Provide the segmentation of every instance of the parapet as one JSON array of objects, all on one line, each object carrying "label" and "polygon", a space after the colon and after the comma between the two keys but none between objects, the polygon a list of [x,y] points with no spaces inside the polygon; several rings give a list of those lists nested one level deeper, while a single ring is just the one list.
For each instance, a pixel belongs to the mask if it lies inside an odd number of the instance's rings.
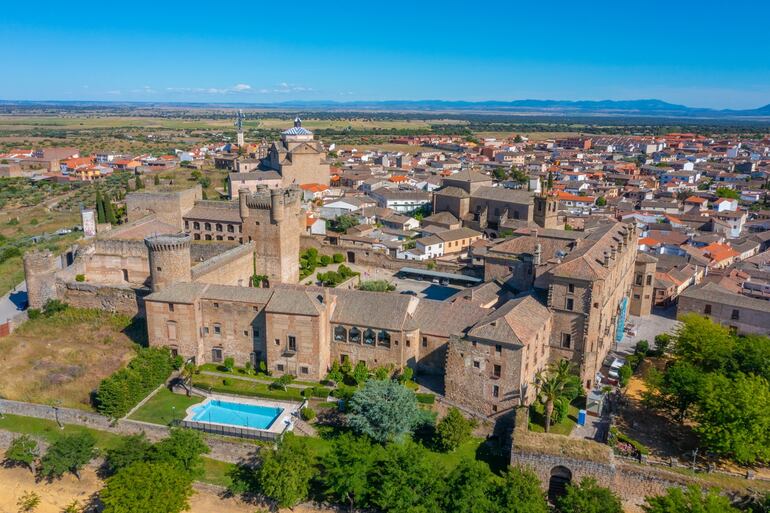
[{"label": "parapet", "polygon": [[179,233],[181,234],[151,236],[144,239],[144,241],[149,250],[154,251],[175,251],[189,248],[191,243],[192,238],[189,234]]}]

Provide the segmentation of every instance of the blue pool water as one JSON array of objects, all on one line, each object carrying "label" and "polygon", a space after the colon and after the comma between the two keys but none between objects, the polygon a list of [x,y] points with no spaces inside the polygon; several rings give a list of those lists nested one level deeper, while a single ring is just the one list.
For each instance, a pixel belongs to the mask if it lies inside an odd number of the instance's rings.
[{"label": "blue pool water", "polygon": [[282,408],[261,406],[249,404],[237,403],[218,400],[212,400],[192,408],[193,416],[191,420],[203,422],[209,422],[258,429],[268,429],[283,410]]}]

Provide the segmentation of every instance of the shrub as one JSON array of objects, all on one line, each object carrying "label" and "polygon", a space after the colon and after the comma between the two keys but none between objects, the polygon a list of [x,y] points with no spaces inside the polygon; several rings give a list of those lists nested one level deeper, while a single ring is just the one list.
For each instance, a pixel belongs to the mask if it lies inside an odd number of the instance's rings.
[{"label": "shrub", "polygon": [[301,417],[304,421],[311,421],[316,417],[316,413],[313,409],[309,407],[306,407],[301,409],[300,413]]},{"label": "shrub", "polygon": [[78,274],[75,276],[75,280],[78,282],[85,282],[85,275],[83,274]]},{"label": "shrub", "polygon": [[635,349],[635,354],[646,356],[648,354],[649,350],[649,342],[646,340],[641,340],[636,344]]},{"label": "shrub", "polygon": [[174,363],[168,348],[141,348],[125,369],[119,370],[101,382],[97,390],[95,399],[96,407],[99,412],[112,418],[120,418],[124,416],[149,393],[167,380],[173,370]]},{"label": "shrub", "polygon": [[81,432],[63,436],[52,443],[41,460],[40,472],[43,477],[52,478],[59,478],[66,472],[71,472],[79,478],[81,469],[96,456],[95,444],[96,440],[90,432]]},{"label": "shrub", "polygon": [[228,372],[232,372],[234,368],[234,358],[232,357],[226,357],[223,363]]},{"label": "shrub", "polygon": [[411,381],[413,377],[413,370],[411,367],[405,366],[406,367],[402,368],[398,378],[398,381],[403,384],[403,383]]},{"label": "shrub", "polygon": [[172,360],[172,365],[175,370],[180,370],[184,364],[184,359],[181,355],[177,354]]},{"label": "shrub", "polygon": [[663,355],[667,351],[671,344],[672,338],[670,334],[666,333],[661,333],[663,334],[656,335],[654,341],[655,348],[658,354]]},{"label": "shrub", "polygon": [[271,382],[270,388],[282,390],[286,390],[288,385],[296,378],[290,374],[284,374],[272,383]]},{"label": "shrub", "polygon": [[435,403],[435,395],[430,393],[417,393],[416,396],[418,403],[431,405]]},{"label": "shrub", "polygon": [[390,283],[385,280],[367,280],[360,283],[357,288],[360,290],[368,291],[381,292],[393,291],[396,287]]},{"label": "shrub", "polygon": [[335,264],[341,263],[345,261],[344,255],[340,253],[335,253],[334,255],[333,253],[332,259]]},{"label": "shrub", "polygon": [[332,261],[332,258],[327,255],[321,255],[319,261],[320,259],[320,266],[324,267],[328,266]]},{"label": "shrub", "polygon": [[42,314],[41,310],[39,309],[31,308],[27,310],[27,312],[29,320],[35,320],[40,318]]}]

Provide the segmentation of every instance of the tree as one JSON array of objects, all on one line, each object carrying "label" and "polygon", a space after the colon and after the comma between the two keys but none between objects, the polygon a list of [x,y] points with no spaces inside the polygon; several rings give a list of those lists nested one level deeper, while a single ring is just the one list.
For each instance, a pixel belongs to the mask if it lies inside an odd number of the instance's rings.
[{"label": "tree", "polygon": [[117,446],[108,450],[106,454],[106,465],[110,474],[113,474],[130,465],[137,462],[144,461],[149,455],[152,445],[143,433],[142,434],[123,437]]},{"label": "tree", "polygon": [[115,208],[110,197],[106,195],[103,200],[105,218],[105,222],[109,223],[113,225],[117,224],[117,217],[115,213]]},{"label": "tree", "polygon": [[261,450],[262,461],[256,471],[256,481],[263,494],[277,503],[279,507],[292,507],[308,497],[309,489],[309,483],[314,474],[314,465],[315,455],[305,440],[288,432],[284,436],[276,450]]},{"label": "tree", "polygon": [[5,460],[11,464],[16,465],[23,465],[29,468],[32,473],[35,474],[35,463],[39,455],[38,443],[28,435],[24,434],[14,438],[5,453]]},{"label": "tree", "polygon": [[524,184],[528,183],[529,179],[529,175],[525,171],[520,168],[516,167],[512,167],[511,172],[511,177],[513,181],[520,184]]},{"label": "tree", "polygon": [[83,509],[80,504],[77,500],[73,500],[72,502],[68,503],[62,511],[62,513],[82,513]]},{"label": "tree", "polygon": [[59,478],[66,472],[70,471],[80,480],[80,470],[96,456],[95,445],[96,440],[93,435],[87,431],[64,436],[53,442],[41,460],[40,474],[48,479]]},{"label": "tree", "polygon": [[352,377],[358,385],[366,382],[369,377],[369,371],[364,361],[359,361],[354,368],[352,373]]},{"label": "tree", "polygon": [[369,503],[387,513],[414,513],[440,511],[441,485],[443,478],[436,466],[428,460],[425,448],[408,440],[401,443],[393,443],[386,446],[373,466],[368,478],[371,492]]},{"label": "tree", "polygon": [[673,351],[675,355],[691,363],[706,372],[724,369],[731,357],[735,344],[735,340],[728,328],[712,321],[708,318],[689,312],[681,317],[682,323],[676,332]]},{"label": "tree", "polygon": [[203,439],[201,432],[188,429],[172,429],[170,436],[155,444],[149,456],[150,461],[174,464],[179,466],[192,478],[197,478],[203,474],[203,461],[202,456],[209,453],[210,449]]},{"label": "tree", "polygon": [[461,444],[470,438],[475,423],[465,418],[457,408],[452,407],[446,416],[439,421],[436,430],[436,439],[435,437],[436,446],[441,450],[447,452],[453,451],[458,448]]},{"label": "tree", "polygon": [[41,498],[36,492],[32,491],[25,491],[18,500],[17,503],[18,511],[21,513],[30,513],[34,511],[41,502]]},{"label": "tree", "polygon": [[144,184],[140,176],[136,176],[135,179],[135,189],[138,190],[142,189],[144,188]]},{"label": "tree", "polygon": [[493,491],[498,510],[510,513],[550,513],[546,497],[541,488],[538,476],[530,470],[512,466],[504,475]]},{"label": "tree", "polygon": [[101,191],[97,187],[96,194],[96,200],[95,200],[97,215],[97,222],[101,224],[106,222],[106,218],[105,213],[103,200],[101,195]]},{"label": "tree", "polygon": [[763,377],[739,374],[734,379],[718,374],[711,374],[703,379],[701,392],[695,417],[697,423],[695,429],[704,445],[716,453],[734,458],[740,464],[751,464],[757,462],[770,462],[770,410],[767,406],[770,402],[770,385]]},{"label": "tree", "polygon": [[154,177],[154,185],[159,186],[161,182],[160,181],[160,175],[158,174],[157,173]]},{"label": "tree", "polygon": [[732,356],[729,361],[728,366],[731,373],[742,372],[746,374],[753,374],[761,376],[770,382],[770,337],[757,335],[750,335],[737,338],[735,349]]},{"label": "tree", "polygon": [[563,399],[569,402],[575,399],[580,391],[580,387],[579,378],[573,374],[574,366],[568,361],[564,359],[557,362],[552,362],[547,368],[546,372],[541,371],[537,374],[535,384],[538,398],[544,406],[545,413],[544,430],[549,433],[555,403]]},{"label": "tree", "polygon": [[670,488],[665,495],[644,498],[646,503],[641,508],[647,513],[738,513],[738,509],[732,507],[727,497],[721,495],[715,490],[711,490],[705,493],[697,486],[691,485],[684,491],[679,488]]},{"label": "tree", "polygon": [[446,488],[442,502],[444,511],[456,513],[493,513],[500,510],[495,507],[492,494],[493,486],[493,477],[487,466],[482,462],[474,460],[464,459],[451,471],[446,480]]},{"label": "tree", "polygon": [[173,464],[164,462],[137,462],[121,470],[113,476],[107,479],[104,487],[100,493],[100,499],[104,506],[103,513],[178,513],[189,508],[188,500],[192,493],[192,479],[182,468]]},{"label": "tree", "polygon": [[665,373],[659,373],[655,369],[651,369],[646,378],[647,390],[643,395],[643,399],[648,406],[658,407],[669,410],[674,413],[675,418],[682,422],[686,419],[692,407],[697,401],[700,395],[703,375],[701,371],[686,361],[678,361],[669,366]]},{"label": "tree", "polygon": [[198,371],[197,366],[192,362],[187,362],[184,366],[180,375],[183,381],[186,391],[187,396],[190,397],[192,385],[192,381],[195,375]]},{"label": "tree", "polygon": [[232,372],[234,368],[235,365],[233,357],[226,357],[223,363],[228,372]]},{"label": "tree", "polygon": [[414,393],[395,381],[368,380],[364,386],[354,394],[350,401],[349,408],[348,423],[356,433],[366,435],[380,443],[401,439],[415,428],[421,417]]},{"label": "tree", "polygon": [[671,345],[672,339],[671,335],[667,333],[662,333],[655,336],[654,343],[656,351],[661,355],[665,354]]},{"label": "tree", "polygon": [[720,198],[736,199],[740,199],[740,193],[733,189],[725,187],[718,187],[716,190],[716,195]]},{"label": "tree", "polygon": [[333,441],[331,449],[323,458],[321,479],[326,495],[338,501],[348,504],[351,511],[358,505],[365,503],[369,489],[367,478],[375,459],[376,452],[367,437],[357,437],[344,433]]},{"label": "tree", "polygon": [[609,489],[598,485],[595,479],[587,477],[581,480],[579,484],[571,484],[567,486],[566,494],[558,498],[556,502],[556,511],[559,513],[624,513],[620,499]]}]

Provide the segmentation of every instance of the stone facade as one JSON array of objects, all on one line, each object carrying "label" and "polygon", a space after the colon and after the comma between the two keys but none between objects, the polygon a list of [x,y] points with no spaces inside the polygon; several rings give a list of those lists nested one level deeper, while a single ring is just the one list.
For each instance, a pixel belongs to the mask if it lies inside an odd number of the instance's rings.
[{"label": "stone facade", "polygon": [[770,334],[770,304],[767,300],[754,298],[734,293],[724,289],[715,283],[711,282],[700,286],[689,288],[679,296],[677,311],[679,315],[686,313],[694,313],[711,318],[713,321],[729,327],[737,333],[747,335],[751,334],[764,335]]},{"label": "stone facade", "polygon": [[273,143],[270,147],[266,158],[262,160],[262,165],[265,169],[277,171],[280,175],[283,187],[313,183],[329,185],[330,181],[330,166],[326,159],[326,153],[321,142],[314,140],[313,133],[301,126],[301,120],[296,119],[294,127],[282,132],[280,140]]},{"label": "stone facade", "polygon": [[130,223],[140,220],[148,216],[153,216],[159,221],[175,227],[179,230],[183,229],[183,214],[193,208],[195,202],[202,199],[202,188],[197,185],[189,189],[164,192],[162,191],[134,192],[126,196],[126,206],[128,221]]},{"label": "stone facade", "polygon": [[651,314],[654,298],[654,288],[656,267],[657,259],[645,253],[639,252],[635,260],[634,277],[629,308],[630,314],[636,316],[646,316]]}]

